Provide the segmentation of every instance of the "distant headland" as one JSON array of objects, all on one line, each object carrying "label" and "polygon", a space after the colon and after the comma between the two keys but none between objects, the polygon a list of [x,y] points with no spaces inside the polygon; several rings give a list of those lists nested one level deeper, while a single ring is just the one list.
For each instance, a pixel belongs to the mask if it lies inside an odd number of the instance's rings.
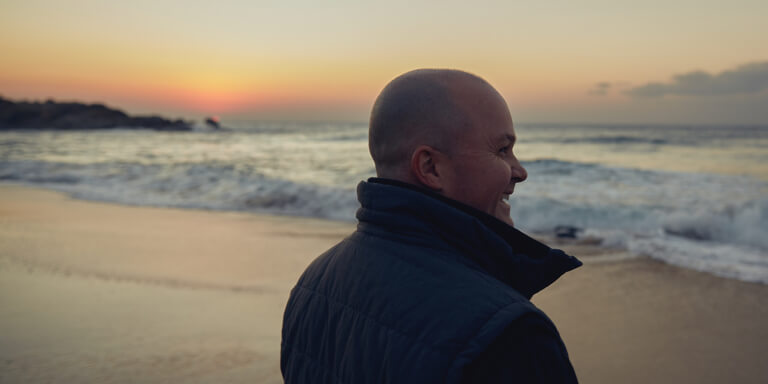
[{"label": "distant headland", "polygon": [[0,130],[7,129],[42,129],[63,130],[86,129],[114,129],[118,128],[162,130],[167,131],[186,131],[192,129],[192,123],[180,119],[172,120],[157,116],[130,116],[121,110],[110,108],[102,104],[88,104],[77,102],[57,102],[50,99],[44,102],[34,101],[14,101],[0,97]]}]

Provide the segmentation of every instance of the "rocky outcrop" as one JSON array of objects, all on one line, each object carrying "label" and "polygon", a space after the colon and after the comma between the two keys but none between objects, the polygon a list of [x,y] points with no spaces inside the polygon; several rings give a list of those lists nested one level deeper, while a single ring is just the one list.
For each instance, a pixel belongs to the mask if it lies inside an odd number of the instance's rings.
[{"label": "rocky outcrop", "polygon": [[171,120],[158,116],[130,116],[119,110],[110,108],[102,104],[87,104],[75,102],[57,102],[50,100],[43,102],[32,102],[22,101],[16,102],[0,97],[0,129],[55,129],[60,130],[83,129],[103,129],[126,128],[162,130],[191,130],[192,124],[181,119]]}]

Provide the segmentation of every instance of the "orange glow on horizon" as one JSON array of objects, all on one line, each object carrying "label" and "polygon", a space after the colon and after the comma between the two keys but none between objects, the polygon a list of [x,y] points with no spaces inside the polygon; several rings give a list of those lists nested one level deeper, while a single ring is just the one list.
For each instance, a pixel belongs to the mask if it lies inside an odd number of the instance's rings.
[{"label": "orange glow on horizon", "polygon": [[168,110],[187,115],[241,115],[253,113],[300,110],[319,111],[326,109],[358,109],[365,114],[377,91],[367,92],[349,92],[343,89],[330,89],[320,86],[316,87],[311,84],[295,85],[291,88],[284,84],[275,84],[260,87],[254,86],[250,89],[234,89],[216,84],[143,84],[126,80],[108,83],[78,79],[31,79],[17,78],[11,79],[0,77],[0,96],[15,100],[41,101],[51,98],[58,101],[75,101],[89,103],[104,103],[113,108],[123,109],[132,106],[141,110],[149,110],[153,113],[163,114]]},{"label": "orange glow on horizon", "polygon": [[[487,78],[507,99],[511,109],[533,119],[646,121],[710,121],[712,116],[722,121],[764,122],[766,93],[710,97],[667,97],[651,100],[630,98],[622,91],[653,82],[666,83],[675,75],[700,70],[714,74],[748,63],[768,60],[762,52],[768,41],[768,26],[763,19],[768,9],[765,1],[730,7],[702,2],[693,8],[676,2],[660,8],[657,4],[625,1],[573,3],[500,2],[481,7],[460,3],[443,4],[439,10],[426,3],[401,4],[377,3],[340,7],[321,6],[314,2],[185,2],[180,0],[127,2],[34,0],[4,2],[0,14],[0,94],[10,98],[55,99],[105,103],[116,108],[160,114],[270,116],[284,117],[322,115],[364,116],[381,88],[396,75],[417,68],[459,68]],[[609,92],[590,92],[597,83],[611,84]],[[702,116],[701,110],[711,111],[711,117]]]}]

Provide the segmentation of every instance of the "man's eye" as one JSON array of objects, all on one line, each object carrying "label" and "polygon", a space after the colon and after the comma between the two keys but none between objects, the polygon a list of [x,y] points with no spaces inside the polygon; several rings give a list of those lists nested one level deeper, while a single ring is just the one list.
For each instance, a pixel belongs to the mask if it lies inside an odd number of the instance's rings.
[{"label": "man's eye", "polygon": [[500,149],[499,148],[499,153],[503,154],[507,154],[510,151],[511,147],[512,146],[509,145],[505,146]]}]

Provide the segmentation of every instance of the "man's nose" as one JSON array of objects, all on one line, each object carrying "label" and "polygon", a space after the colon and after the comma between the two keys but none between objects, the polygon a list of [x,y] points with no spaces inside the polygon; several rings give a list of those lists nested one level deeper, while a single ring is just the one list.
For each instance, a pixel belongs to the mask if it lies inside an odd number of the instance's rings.
[{"label": "man's nose", "polygon": [[519,183],[524,181],[527,179],[528,175],[526,170],[520,163],[516,158],[511,164],[512,174],[511,181],[515,183]]}]

